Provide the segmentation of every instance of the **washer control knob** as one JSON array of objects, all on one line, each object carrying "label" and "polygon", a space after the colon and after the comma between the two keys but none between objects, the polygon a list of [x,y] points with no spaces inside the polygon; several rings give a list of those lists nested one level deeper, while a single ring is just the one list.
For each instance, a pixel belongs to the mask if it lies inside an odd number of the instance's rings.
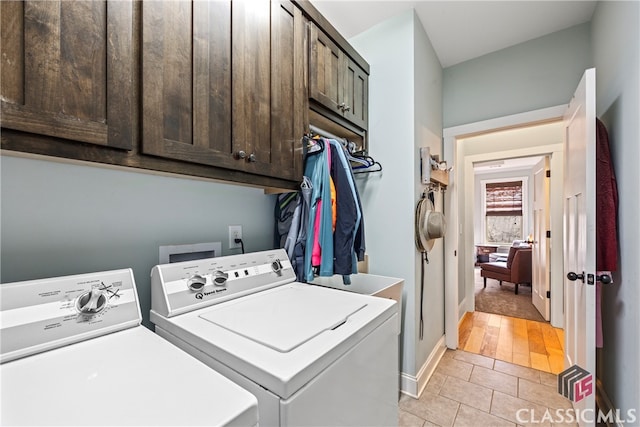
[{"label": "washer control knob", "polygon": [[213,277],[214,285],[219,286],[225,286],[227,280],[229,276],[228,274],[223,271],[219,270],[218,270],[213,273]]},{"label": "washer control knob", "polygon": [[272,262],[271,267],[274,273],[275,272],[279,277],[282,273],[282,265],[279,259],[277,259]]},{"label": "washer control knob", "polygon": [[89,314],[93,314],[101,312],[107,305],[107,298],[103,292],[95,288],[90,291],[84,293],[77,299],[76,306],[77,310],[81,313]]},{"label": "washer control knob", "polygon": [[200,291],[205,287],[206,283],[206,278],[200,275],[196,274],[189,278],[187,282],[188,288],[193,291],[196,292]]}]

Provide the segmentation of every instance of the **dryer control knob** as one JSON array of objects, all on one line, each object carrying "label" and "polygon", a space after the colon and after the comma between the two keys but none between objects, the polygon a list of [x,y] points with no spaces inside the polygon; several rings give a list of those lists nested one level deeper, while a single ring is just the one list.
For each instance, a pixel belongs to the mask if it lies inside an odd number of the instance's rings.
[{"label": "dryer control knob", "polygon": [[282,265],[279,259],[276,259],[276,260],[272,262],[271,267],[274,272],[278,275],[281,275],[282,273]]},{"label": "dryer control knob", "polygon": [[77,310],[81,313],[88,314],[93,314],[101,312],[107,305],[107,298],[104,293],[98,289],[95,288],[90,291],[84,293],[78,298],[76,302],[76,306]]},{"label": "dryer control knob", "polygon": [[206,278],[200,275],[196,274],[189,278],[187,282],[188,288],[193,291],[196,292],[200,291],[205,287],[206,283]]},{"label": "dryer control knob", "polygon": [[219,270],[218,270],[213,273],[213,277],[214,285],[219,286],[224,286],[229,276],[228,274],[223,271]]}]

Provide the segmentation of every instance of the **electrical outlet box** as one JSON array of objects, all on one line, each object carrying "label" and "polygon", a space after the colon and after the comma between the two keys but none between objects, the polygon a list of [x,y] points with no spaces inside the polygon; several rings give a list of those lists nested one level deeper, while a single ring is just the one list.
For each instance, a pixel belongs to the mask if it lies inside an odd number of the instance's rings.
[{"label": "electrical outlet box", "polygon": [[230,225],[229,228],[229,249],[240,248],[241,244],[235,242],[235,239],[242,239],[242,226],[240,225]]}]

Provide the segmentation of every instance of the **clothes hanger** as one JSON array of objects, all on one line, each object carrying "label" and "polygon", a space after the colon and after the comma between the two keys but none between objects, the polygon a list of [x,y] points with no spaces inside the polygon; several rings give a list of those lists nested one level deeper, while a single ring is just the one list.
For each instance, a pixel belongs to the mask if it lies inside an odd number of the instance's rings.
[{"label": "clothes hanger", "polygon": [[304,140],[306,144],[306,154],[309,155],[313,154],[318,153],[324,150],[324,144],[322,140],[320,139],[316,139],[312,137],[305,135]]},{"label": "clothes hanger", "polygon": [[355,157],[350,154],[346,151],[346,156],[348,161],[359,164],[361,166],[353,166],[352,164],[352,169],[358,169],[371,167],[376,162],[370,161],[368,159]]},{"label": "clothes hanger", "polygon": [[[367,155],[361,154],[355,154],[351,156],[353,157],[355,162],[361,163],[365,166],[359,166],[356,168],[368,167],[373,166],[376,162],[372,157]],[[365,164],[364,162],[366,162],[366,166]]]},{"label": "clothes hanger", "polygon": [[[350,163],[354,173],[365,173],[382,171],[382,165],[370,156],[366,155],[364,151],[355,151],[356,147],[355,143],[325,131],[317,127],[309,125],[310,132],[307,138],[307,154],[312,154],[324,150],[324,145],[322,142],[322,138],[332,139],[340,143],[343,148],[347,159]],[[320,139],[315,139],[315,137],[320,137]],[[321,145],[319,148],[315,145]]]},{"label": "clothes hanger", "polygon": [[368,167],[366,168],[363,167],[353,168],[353,173],[356,174],[361,174],[365,173],[378,172],[382,171],[382,166],[379,162],[375,161],[374,162],[374,163]]}]

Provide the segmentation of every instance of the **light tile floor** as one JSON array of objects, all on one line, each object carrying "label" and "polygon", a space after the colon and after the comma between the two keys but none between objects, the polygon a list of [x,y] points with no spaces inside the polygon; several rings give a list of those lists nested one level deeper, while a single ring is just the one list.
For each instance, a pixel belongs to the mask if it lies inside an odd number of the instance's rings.
[{"label": "light tile floor", "polygon": [[[557,409],[572,409],[572,403],[556,392],[557,375],[480,355],[458,350],[447,350],[419,399],[401,395],[399,426],[456,426],[491,427],[525,425],[547,426],[566,425],[577,426],[577,424],[552,424],[544,413],[555,414]],[[562,420],[556,416],[555,421]]]}]

